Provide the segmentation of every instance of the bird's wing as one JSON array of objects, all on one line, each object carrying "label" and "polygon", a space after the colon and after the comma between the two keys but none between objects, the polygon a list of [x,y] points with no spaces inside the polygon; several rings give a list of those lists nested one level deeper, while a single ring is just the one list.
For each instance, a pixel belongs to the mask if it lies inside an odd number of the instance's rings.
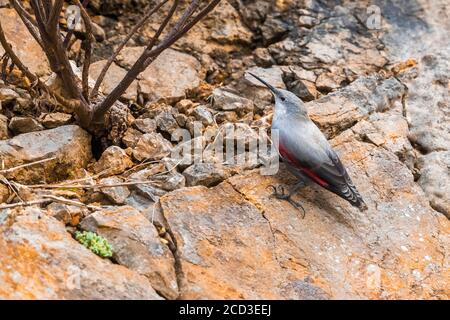
[{"label": "bird's wing", "polygon": [[279,151],[281,156],[293,166],[321,186],[329,190],[345,199],[355,206],[359,207],[364,206],[364,202],[335,151],[330,146],[326,139],[317,127],[312,122],[311,125],[302,126],[302,128],[287,125],[287,127],[280,131],[279,140]]}]

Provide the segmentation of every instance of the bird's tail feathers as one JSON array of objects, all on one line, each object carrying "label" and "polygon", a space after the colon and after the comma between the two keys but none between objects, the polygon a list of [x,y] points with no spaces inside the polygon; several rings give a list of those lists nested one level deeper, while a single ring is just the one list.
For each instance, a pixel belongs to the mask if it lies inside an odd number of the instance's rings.
[{"label": "bird's tail feathers", "polygon": [[363,212],[367,210],[368,210],[368,206],[367,205],[362,199],[361,197],[361,200],[358,206],[357,206],[360,211]]},{"label": "bird's tail feathers", "polygon": [[364,211],[368,209],[368,208],[362,197],[357,190],[349,178],[347,180],[347,184],[342,184],[337,188],[331,188],[331,192],[332,191],[341,197],[349,202],[352,206],[357,207],[360,211]]}]

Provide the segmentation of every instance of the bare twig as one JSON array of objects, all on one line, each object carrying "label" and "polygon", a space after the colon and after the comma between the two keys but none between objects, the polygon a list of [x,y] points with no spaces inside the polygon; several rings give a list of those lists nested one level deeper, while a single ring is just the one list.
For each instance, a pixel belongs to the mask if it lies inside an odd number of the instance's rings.
[{"label": "bare twig", "polygon": [[7,55],[13,62],[30,81],[33,82],[38,80],[38,77],[28,70],[28,69],[21,61],[17,56],[12,49],[11,45],[8,43],[3,30],[1,22],[0,23],[0,42],[5,51]]},{"label": "bare twig", "polygon": [[[41,6],[43,9],[44,14],[45,12],[45,17],[47,24],[49,24],[51,13],[52,15],[52,11],[53,7],[52,6],[58,6],[58,2],[59,3],[64,1],[58,0],[53,1],[45,0],[39,0],[40,4],[41,2]],[[57,2],[53,5],[52,2]]]},{"label": "bare twig", "polygon": [[53,5],[52,6],[51,1],[46,1],[48,5],[47,6],[48,16],[47,20],[47,24],[49,28],[56,28],[54,27],[58,25],[58,20],[63,7],[64,1],[62,0],[55,0]]},{"label": "bare twig", "polygon": [[[199,0],[193,0],[190,4],[182,16],[177,22],[173,28],[155,49],[150,50],[149,46],[156,42],[156,37],[154,37],[150,44],[127,73],[122,80],[105,99],[104,101],[95,107],[93,119],[94,122],[99,122],[103,116],[109,109],[114,104],[137,77],[142,72],[166,49],[170,47],[174,43],[193,27],[201,18],[214,9],[221,0],[213,0],[193,19],[194,23],[188,21],[199,6]],[[164,21],[157,35],[161,34],[164,28],[168,23],[171,17],[170,14]],[[175,0],[176,5],[179,1]]]},{"label": "bare twig", "polygon": [[93,210],[97,211],[103,209],[100,207],[92,205],[88,205],[80,202],[53,195],[42,195],[42,197],[47,199],[62,203],[69,205],[77,206],[81,207],[85,207],[91,210]]},{"label": "bare twig", "polygon": [[10,58],[9,57],[5,52],[0,59],[0,60],[2,63],[1,72],[1,76],[2,80],[6,82],[7,80],[7,69],[8,63]]},{"label": "bare twig", "polygon": [[82,92],[85,99],[89,102],[89,70],[91,62],[92,48],[92,43],[94,39],[92,31],[92,22],[86,10],[79,0],[75,0],[75,3],[80,7],[81,13],[82,18],[85,26],[85,35],[84,46],[85,56],[83,64],[82,79]]},{"label": "bare twig", "polygon": [[57,188],[59,187],[61,188],[65,187],[67,185],[75,184],[81,182],[98,178],[104,174],[109,170],[103,170],[103,171],[95,175],[73,180],[66,181],[62,183],[48,185],[50,184],[40,184],[28,185],[25,187],[32,188],[47,188],[45,187],[53,188],[54,185],[56,189]]},{"label": "bare twig", "polygon": [[97,96],[99,88],[108,70],[118,55],[132,37],[136,34],[152,15],[162,7],[169,0],[164,0],[152,9],[148,11],[146,15],[135,25],[125,38],[120,44],[113,54],[109,58],[107,62],[101,71],[97,79],[93,89],[91,93],[91,98],[95,98]]},{"label": "bare twig", "polygon": [[34,189],[38,188],[41,189],[89,189],[106,188],[117,187],[137,185],[144,184],[150,184],[155,183],[149,180],[143,180],[138,181],[130,181],[112,184],[60,184],[38,185],[40,186],[33,185],[29,185],[26,187]]},{"label": "bare twig", "polygon": [[23,200],[17,191],[15,185],[14,185],[7,179],[2,175],[0,175],[0,181],[1,181],[8,186],[8,187],[16,197],[22,201],[24,201]]},{"label": "bare twig", "polygon": [[189,23],[185,25],[179,34],[175,37],[174,42],[178,40],[182,35],[186,33],[196,24],[201,20],[218,5],[221,0],[214,0],[205,7],[205,8],[201,10],[201,12],[196,15]]},{"label": "bare twig", "polygon": [[52,195],[42,195],[43,199],[28,201],[23,201],[15,203],[10,204],[0,205],[0,210],[9,209],[22,206],[30,206],[52,202],[58,202],[63,203],[69,205],[77,206],[81,207],[85,207],[91,210],[98,211],[102,209],[102,208],[97,206],[91,205],[87,205],[83,203],[77,201],[71,200],[65,198]]},{"label": "bare twig", "polygon": [[[77,102],[72,104],[70,110],[75,113],[81,125],[87,129],[91,121],[91,107],[83,95],[82,90],[78,85],[78,81],[75,75],[62,42],[59,26],[58,19],[48,20],[53,18],[52,11],[58,16],[62,9],[61,0],[51,3],[55,3],[55,7],[50,7],[50,2],[48,1],[44,4],[40,1],[36,0],[32,0],[31,4],[36,20],[39,31],[44,47],[44,51],[49,61],[52,71],[56,73],[63,83],[64,87],[71,99]],[[55,96],[59,103],[59,96]],[[48,12],[49,19],[45,18]],[[39,84],[40,88],[43,85]],[[29,79],[33,82],[36,81]]]},{"label": "bare twig", "polygon": [[127,173],[135,170],[139,168],[144,167],[148,165],[157,163],[161,163],[161,160],[156,160],[152,161],[144,160],[143,162],[136,165],[130,168],[123,172],[123,174],[127,174]]},{"label": "bare twig", "polygon": [[0,206],[0,210],[8,209],[23,206],[29,206],[51,202],[51,200],[47,199],[39,199],[41,200],[36,200],[25,202],[23,201],[16,203],[1,205]]},{"label": "bare twig", "polygon": [[44,22],[45,24],[46,18],[42,4],[43,3],[39,0],[31,0],[30,3],[34,11],[38,25],[40,20],[43,24]]},{"label": "bare twig", "polygon": [[21,165],[7,169],[0,170],[0,174],[10,173],[11,172],[20,169],[38,164],[39,164],[54,160],[56,159],[56,157],[52,157],[50,158],[44,159]]},{"label": "bare twig", "polygon": [[179,3],[179,0],[175,0],[168,14],[151,40],[149,44],[146,49],[147,52],[151,50],[155,45],[159,39],[159,38],[172,18],[176,10]]},{"label": "bare twig", "polygon": [[47,86],[35,75],[25,66],[14,52],[11,46],[8,42],[6,38],[0,21],[0,42],[4,49],[6,53],[13,62],[19,69],[32,83],[36,83],[37,86],[47,93],[52,96],[62,105],[69,109],[69,110],[74,111],[78,109],[79,101],[75,100],[70,100],[66,99],[60,95],[53,91]]},{"label": "bare twig", "polygon": [[11,5],[16,11],[19,16],[33,37],[41,47],[43,50],[44,48],[40,35],[39,37],[39,34],[37,28],[37,23],[33,16],[30,15],[17,0],[10,0],[9,1]]},{"label": "bare twig", "polygon": [[[118,183],[110,184],[106,183],[92,184],[79,184],[75,183],[69,184],[50,184],[30,185],[26,185],[27,188],[36,189],[86,189],[109,188],[116,187],[131,186],[145,184],[155,184],[155,181],[149,180],[134,180],[128,181]],[[172,172],[183,160],[182,158],[179,162],[174,165],[171,169],[158,173],[157,173],[152,176],[157,176],[166,174]]]},{"label": "bare twig", "polygon": [[16,11],[19,15],[24,17],[29,21],[35,26],[37,26],[36,20],[35,20],[33,16],[28,13],[22,5],[18,1],[14,0],[9,0],[9,1],[11,5]]},{"label": "bare twig", "polygon": [[142,72],[165,50],[177,41],[218,4],[221,0],[210,0],[201,8],[202,0],[191,0],[180,16],[161,41],[159,39],[171,21],[179,7],[180,0],[173,0],[171,7],[154,35],[141,55],[119,83],[103,100],[97,99],[98,90],[109,68],[121,50],[125,47],[128,42],[142,27],[168,0],[160,0],[160,3],[148,11],[119,45],[117,49],[104,66],[91,92],[88,83],[93,41],[91,20],[85,8],[90,0],[73,0],[80,8],[86,32],[86,37],[83,43],[84,59],[81,81],[76,77],[69,60],[67,52],[74,30],[69,30],[64,40],[60,32],[59,17],[63,9],[64,0],[29,0],[34,16],[28,13],[17,0],[9,0],[29,31],[42,48],[49,62],[51,70],[55,73],[62,82],[64,88],[68,95],[68,99],[54,93],[22,64],[9,45],[0,26],[0,41],[10,59],[34,85],[48,93],[77,116],[77,120],[82,127],[94,133],[101,131],[105,122],[105,115],[138,76]]},{"label": "bare twig", "polygon": [[[80,101],[80,107],[85,107],[88,105],[82,94],[81,88],[78,87],[75,75],[73,71],[61,39],[59,28],[58,19],[50,21],[46,19],[42,2],[37,0],[32,0],[31,3],[36,19],[41,38],[46,48],[45,52],[49,60],[52,71],[58,75],[64,84],[64,86],[71,98],[76,99]],[[58,0],[55,9],[58,13],[58,18],[61,11],[59,7],[61,0]],[[81,110],[76,110],[79,115]]]},{"label": "bare twig", "polygon": [[186,33],[197,23],[203,18],[211,11],[216,7],[221,0],[213,0],[193,18],[190,22],[185,24],[178,33],[172,36],[171,38],[167,37],[154,49],[148,53],[149,58],[144,63],[148,65],[155,60],[155,56],[159,55],[165,48],[169,47],[182,37]]},{"label": "bare twig", "polygon": [[[66,36],[63,43],[64,47],[64,48],[68,49],[71,41],[71,39],[74,33],[74,29],[70,29],[66,35]],[[82,5],[85,9],[91,0],[84,0],[82,3]]]},{"label": "bare twig", "polygon": [[169,39],[171,39],[178,35],[180,31],[187,21],[193,14],[198,7],[199,5],[199,0],[193,0],[188,7],[181,17],[176,23],[172,29],[168,34],[162,41],[161,46],[165,46]]}]

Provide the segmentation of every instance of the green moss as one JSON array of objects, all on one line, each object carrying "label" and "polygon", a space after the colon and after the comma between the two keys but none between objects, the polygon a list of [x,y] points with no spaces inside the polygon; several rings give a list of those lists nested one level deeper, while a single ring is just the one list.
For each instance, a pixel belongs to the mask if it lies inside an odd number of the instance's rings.
[{"label": "green moss", "polygon": [[112,257],[113,253],[113,249],[106,239],[92,232],[88,231],[84,231],[82,232],[76,231],[75,236],[76,240],[78,241],[94,253],[101,257],[106,258]]}]

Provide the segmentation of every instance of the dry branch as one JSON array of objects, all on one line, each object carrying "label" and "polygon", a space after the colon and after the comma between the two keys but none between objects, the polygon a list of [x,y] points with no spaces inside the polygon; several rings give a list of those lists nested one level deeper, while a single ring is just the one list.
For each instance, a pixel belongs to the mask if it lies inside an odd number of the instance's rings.
[{"label": "dry branch", "polygon": [[128,181],[119,183],[109,184],[102,183],[98,184],[55,184],[43,185],[39,185],[39,187],[32,185],[27,186],[28,188],[37,189],[35,188],[44,189],[91,189],[120,187],[127,186],[131,186],[145,184],[150,184],[154,183],[154,181],[148,180],[140,180],[138,181]]},{"label": "dry branch", "polygon": [[14,52],[11,46],[6,39],[4,31],[0,21],[0,43],[4,49],[7,56],[11,59],[13,63],[28,79],[42,90],[55,98],[59,103],[67,108],[72,111],[75,111],[78,107],[79,102],[76,100],[70,100],[65,98],[53,91],[47,86],[35,75],[25,66]]},{"label": "dry branch", "polygon": [[16,11],[24,24],[27,28],[30,33],[37,42],[41,47],[41,48],[45,48],[40,37],[39,34],[37,27],[37,23],[33,16],[30,15],[17,0],[10,0],[9,1],[11,5]]},{"label": "dry branch", "polygon": [[35,200],[29,201],[23,201],[15,203],[9,204],[0,205],[0,210],[9,209],[17,207],[30,206],[41,204],[45,204],[51,202],[59,202],[64,204],[76,206],[83,207],[87,208],[91,210],[98,211],[102,209],[102,208],[97,206],[91,205],[87,205],[83,203],[65,198],[52,195],[42,195],[42,199]]},{"label": "dry branch", "polygon": [[10,0],[11,4],[31,34],[42,48],[49,62],[50,67],[62,82],[68,97],[63,97],[54,93],[33,74],[26,67],[17,57],[10,46],[0,25],[0,41],[12,63],[18,67],[27,78],[41,89],[53,96],[59,102],[75,114],[80,125],[87,130],[95,134],[99,132],[99,128],[105,130],[106,122],[105,116],[132,83],[161,53],[172,45],[192,28],[197,23],[217,6],[220,0],[211,0],[201,9],[200,0],[192,0],[180,15],[180,17],[166,33],[163,39],[159,41],[160,37],[166,29],[179,8],[180,0],[173,0],[171,7],[144,51],[124,77],[107,97],[96,99],[98,90],[110,66],[119,53],[133,36],[138,32],[154,13],[170,0],[163,0],[146,14],[129,33],[114,53],[108,60],[94,86],[93,90],[89,93],[89,85],[88,80],[92,51],[92,27],[90,18],[85,8],[90,0],[78,1],[73,2],[80,8],[81,16],[85,26],[85,38],[83,42],[84,60],[81,80],[76,77],[66,53],[74,30],[69,30],[64,40],[59,25],[59,17],[63,9],[64,0],[30,0],[33,15],[26,11],[19,1]]},{"label": "dry branch", "polygon": [[6,169],[0,170],[0,174],[10,173],[11,172],[20,169],[38,164],[39,164],[54,160],[56,159],[56,157],[52,157],[50,158],[44,159],[21,165]]},{"label": "dry branch", "polygon": [[102,209],[102,208],[97,206],[91,205],[87,205],[83,203],[65,198],[52,195],[43,195],[42,197],[46,199],[62,203],[69,205],[77,206],[81,207],[85,207],[91,210],[93,210],[97,211]]},{"label": "dry branch", "polygon": [[82,79],[82,90],[83,96],[89,103],[89,72],[91,61],[92,49],[92,45],[94,38],[92,31],[93,27],[92,26],[92,22],[86,10],[79,0],[75,0],[76,4],[80,7],[81,12],[81,16],[83,20],[85,27],[86,32],[85,39],[83,42],[84,45],[83,48],[85,52],[85,56],[83,64]]},{"label": "dry branch", "polygon": [[[74,29],[70,29],[66,35],[63,44],[67,51],[68,50],[70,45],[71,39],[74,33]],[[85,9],[91,0],[83,0],[82,5]]]},{"label": "dry branch", "polygon": [[52,200],[46,199],[41,199],[39,200],[35,200],[26,202],[22,201],[17,203],[8,204],[0,205],[0,210],[9,209],[17,207],[26,206],[30,206],[34,205],[47,203],[51,201]]},{"label": "dry branch", "polygon": [[151,16],[163,6],[169,0],[164,0],[147,13],[132,29],[125,38],[119,45],[115,51],[109,58],[107,62],[101,71],[96,81],[90,97],[94,98],[97,96],[99,88],[108,70],[118,55],[125,46],[134,35],[138,32]]}]

